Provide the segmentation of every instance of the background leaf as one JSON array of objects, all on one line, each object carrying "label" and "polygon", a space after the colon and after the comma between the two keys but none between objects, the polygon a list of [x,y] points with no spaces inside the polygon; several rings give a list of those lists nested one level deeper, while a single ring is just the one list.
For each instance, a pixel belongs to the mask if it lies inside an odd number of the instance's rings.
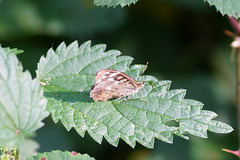
[{"label": "background leaf", "polygon": [[15,54],[9,54],[13,51],[6,53],[6,50],[0,47],[0,106],[1,110],[0,115],[0,146],[7,146],[8,148],[15,147],[19,147],[23,138],[32,135],[34,131],[38,129],[43,126],[42,120],[48,115],[45,109],[46,105],[46,100],[43,96],[43,91],[40,87],[38,83],[37,79],[32,80],[31,74],[27,71],[23,72],[22,67],[17,58]]},{"label": "background leaf", "polygon": [[127,5],[129,5],[133,3],[135,4],[137,1],[138,0],[94,0],[94,4],[98,6],[103,6],[107,5],[108,7],[112,7],[112,6],[114,7],[118,5],[122,5],[120,6],[123,7]]},{"label": "background leaf", "polygon": [[87,154],[83,154],[83,155],[79,153],[73,152],[72,153],[70,152],[64,151],[66,152],[58,151],[54,151],[50,152],[40,153],[38,155],[27,159],[28,160],[38,160],[46,158],[44,159],[49,160],[67,160],[65,159],[70,160],[94,160],[94,158],[92,158],[88,155]]},{"label": "background leaf", "polygon": [[[100,44],[91,47],[90,41],[83,43],[78,49],[78,43],[75,41],[67,47],[64,43],[60,44],[56,50],[50,49],[46,57],[41,57],[40,61],[38,65],[37,76],[39,80],[44,87],[45,91],[44,95],[48,98],[48,103],[47,110],[52,113],[53,120],[56,124],[60,119],[67,130],[74,128],[82,137],[87,130],[91,137],[100,144],[104,136],[111,145],[117,146],[120,138],[132,147],[136,146],[136,141],[149,148],[153,148],[154,144],[154,137],[168,143],[173,143],[173,133],[188,140],[187,133],[207,139],[207,130],[218,133],[228,133],[233,130],[231,126],[218,121],[211,121],[217,116],[214,112],[202,110],[203,104],[194,100],[184,99],[186,91],[181,89],[173,90],[169,90],[171,81],[158,81],[155,77],[149,76],[139,76],[143,71],[146,65],[137,65],[129,66],[133,59],[128,56],[119,56],[120,52],[116,50],[105,51],[106,45]],[[122,99],[109,100],[106,102],[95,102],[89,97],[89,93],[94,82],[96,72],[105,68],[109,68],[122,71],[139,81],[145,81],[155,86],[146,85],[141,90],[148,103],[144,102],[140,93],[135,94],[132,98],[126,97]],[[176,127],[167,124],[173,121],[178,122]]]},{"label": "background leaf", "polygon": [[38,143],[35,141],[31,139],[26,139],[23,144],[24,145],[21,145],[19,149],[20,155],[20,160],[26,160],[26,158],[36,155],[37,155],[37,151],[40,147]]},{"label": "background leaf", "polygon": [[20,50],[16,48],[10,49],[12,48],[7,47],[6,48],[2,48],[4,49],[6,53],[17,54],[15,55],[23,53],[23,50]]},{"label": "background leaf", "polygon": [[[4,1],[0,5],[0,22],[1,26],[0,31],[0,40],[12,40],[12,38],[20,38],[26,35],[32,36],[32,35],[36,36],[37,35],[54,37],[59,36],[65,36],[69,38],[78,38],[89,37],[95,33],[105,32],[108,33],[112,31],[119,26],[120,26],[125,22],[124,18],[126,15],[126,9],[118,8],[103,8],[94,6],[93,1],[85,0],[69,0],[67,4],[65,0],[54,0],[50,1],[46,0],[40,1],[34,1],[24,0],[21,2],[14,0],[12,1]],[[11,12],[7,11],[11,10]]]},{"label": "background leaf", "polygon": [[234,16],[232,17],[239,18],[240,16],[240,5],[239,0],[204,0],[206,1],[211,5],[215,5],[217,10],[221,12],[222,16],[223,15],[227,14],[229,17]]}]

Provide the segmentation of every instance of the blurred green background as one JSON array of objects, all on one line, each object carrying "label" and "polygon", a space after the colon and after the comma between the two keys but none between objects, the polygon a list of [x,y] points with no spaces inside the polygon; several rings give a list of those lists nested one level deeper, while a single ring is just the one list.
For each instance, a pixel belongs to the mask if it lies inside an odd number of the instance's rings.
[{"label": "blurred green background", "polygon": [[204,109],[214,111],[219,115],[216,119],[229,124],[235,129],[232,133],[226,135],[210,133],[208,140],[190,136],[190,141],[174,136],[174,144],[169,144],[156,140],[154,149],[148,149],[138,144],[134,150],[120,139],[119,147],[113,147],[105,141],[100,145],[96,142],[86,133],[84,138],[80,137],[74,130],[67,132],[60,122],[55,125],[49,116],[45,121],[45,126],[36,132],[35,140],[40,144],[39,152],[58,150],[76,151],[82,153],[87,153],[98,160],[112,159],[117,160],[228,160],[239,159],[232,155],[221,151],[221,148],[236,149],[238,145],[237,130],[236,85],[236,60],[230,60],[231,49],[230,44],[232,40],[223,33],[224,29],[232,30],[228,20],[202,0],[141,0],[134,5],[122,8],[121,7],[111,8],[94,6],[92,0],[43,0],[39,1],[33,0],[1,0],[0,5],[0,42],[3,47],[7,47],[23,49],[24,53],[18,56],[24,67],[30,71],[34,78],[40,56],[46,55],[47,50],[53,46],[54,50],[63,40],[68,44],[77,39],[80,44],[88,40],[92,40],[92,44],[107,43],[107,50],[112,49],[120,50],[123,55],[128,55],[135,58],[134,63],[146,64],[148,60],[149,66],[145,74],[151,74],[161,80],[172,80],[172,89],[187,89],[186,98],[198,100],[204,103]]}]

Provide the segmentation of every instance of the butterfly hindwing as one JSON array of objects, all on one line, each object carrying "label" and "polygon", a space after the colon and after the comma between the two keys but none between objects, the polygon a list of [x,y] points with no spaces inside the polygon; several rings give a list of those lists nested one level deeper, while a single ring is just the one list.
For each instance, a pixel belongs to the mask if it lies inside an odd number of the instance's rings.
[{"label": "butterfly hindwing", "polygon": [[105,101],[111,98],[119,98],[127,96],[135,93],[138,92],[139,89],[143,87],[143,85],[141,86],[139,86],[137,81],[131,77],[124,73],[116,70],[108,69],[102,69],[96,74],[95,81],[95,85],[90,93],[90,97],[92,97],[94,101],[99,101],[97,100],[104,101]]}]

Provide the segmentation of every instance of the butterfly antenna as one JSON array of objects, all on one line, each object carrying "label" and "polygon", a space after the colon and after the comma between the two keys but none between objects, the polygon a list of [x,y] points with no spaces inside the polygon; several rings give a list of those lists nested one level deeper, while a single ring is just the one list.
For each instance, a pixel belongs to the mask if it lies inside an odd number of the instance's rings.
[{"label": "butterfly antenna", "polygon": [[148,63],[150,62],[147,62],[143,71],[141,74],[142,76],[146,70],[148,66]]}]

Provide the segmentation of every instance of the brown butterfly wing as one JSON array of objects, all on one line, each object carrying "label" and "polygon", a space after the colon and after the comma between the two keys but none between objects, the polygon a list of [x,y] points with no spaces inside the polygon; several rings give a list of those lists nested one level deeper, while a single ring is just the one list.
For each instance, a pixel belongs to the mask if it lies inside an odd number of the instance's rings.
[{"label": "brown butterfly wing", "polygon": [[105,101],[109,99],[109,98],[113,98],[115,93],[114,93],[111,91],[103,88],[104,86],[103,84],[99,84],[97,85],[96,85],[90,93],[90,97],[93,98],[94,101],[99,101],[97,100],[104,101]]},{"label": "brown butterfly wing", "polygon": [[119,83],[118,86],[116,83],[116,85],[112,83],[108,82],[104,83],[98,83],[93,89],[90,93],[90,97],[92,97],[94,101],[99,101],[97,100],[104,101],[105,101],[111,98],[121,98],[132,94],[138,91],[138,88],[133,88],[131,84],[123,84]]},{"label": "brown butterfly wing", "polygon": [[133,78],[126,74],[120,71],[115,70],[111,69],[103,69],[99,71],[98,71],[95,77],[95,84],[97,84],[101,82],[113,79],[115,81],[128,81],[135,87],[137,87],[137,81]]},{"label": "brown butterfly wing", "polygon": [[104,70],[100,70],[96,75],[96,84],[90,93],[90,97],[92,97],[94,101],[99,101],[97,100],[104,101],[105,101],[111,98],[119,98],[127,96],[137,92],[139,88],[137,86],[137,82],[131,77],[119,71],[114,70],[110,69],[102,69]]}]

